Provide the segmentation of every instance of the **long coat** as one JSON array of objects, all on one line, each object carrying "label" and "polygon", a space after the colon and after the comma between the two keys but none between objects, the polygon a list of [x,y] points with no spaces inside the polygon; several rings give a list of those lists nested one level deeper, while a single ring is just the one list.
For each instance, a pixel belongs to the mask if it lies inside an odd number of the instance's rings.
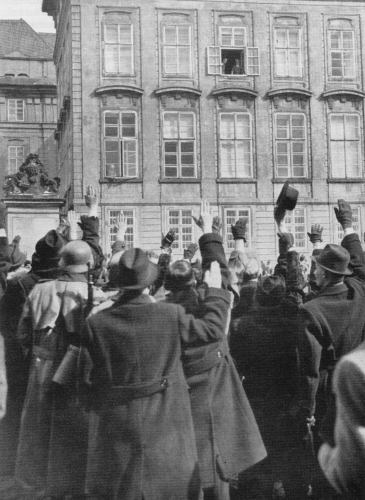
[{"label": "long coat", "polygon": [[48,495],[59,496],[84,493],[87,450],[88,423],[86,414],[78,402],[76,391],[76,380],[67,390],[53,384],[52,379],[70,344],[76,345],[80,343],[79,337],[83,320],[83,308],[88,296],[87,278],[83,275],[67,274],[57,280],[44,282],[37,284],[27,298],[19,325],[18,333],[19,339],[24,349],[33,351],[27,392],[22,416],[15,471],[15,476],[27,485],[37,489],[45,489]]},{"label": "long coat", "polygon": [[210,289],[205,300],[205,313],[201,320],[186,314],[181,306],[161,303],[151,303],[149,297],[142,295],[125,303],[121,302],[87,319],[83,342],[94,364],[91,373],[92,407],[92,427],[87,475],[87,493],[112,499],[131,500],[143,498],[147,500],[191,500],[200,498],[200,484],[196,446],[187,385],[181,362],[182,346],[190,342],[210,342],[220,338],[226,321],[230,295],[224,290]]},{"label": "long coat", "polygon": [[[223,333],[218,342],[213,342],[208,344],[194,343],[184,347],[183,359],[184,371],[190,388],[189,393],[191,404],[203,487],[208,488],[216,486],[220,480],[236,479],[239,473],[265,458],[266,451],[252,411],[229,351],[226,335]],[[187,312],[199,315],[202,308],[198,294],[192,289],[176,298]]]}]

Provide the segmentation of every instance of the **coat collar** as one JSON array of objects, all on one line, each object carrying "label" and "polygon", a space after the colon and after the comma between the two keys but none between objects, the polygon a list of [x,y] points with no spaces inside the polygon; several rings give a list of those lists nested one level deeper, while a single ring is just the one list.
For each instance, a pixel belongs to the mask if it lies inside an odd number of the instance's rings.
[{"label": "coat collar", "polygon": [[319,292],[315,298],[325,296],[331,296],[343,294],[348,292],[348,288],[343,282],[339,285],[329,286],[319,291]]},{"label": "coat collar", "polygon": [[127,301],[123,300],[123,295],[119,298],[112,309],[110,310],[112,314],[116,314],[117,315],[122,313],[123,311],[123,306],[128,305],[145,305],[150,304],[155,302],[153,298],[153,297],[150,296],[145,294],[142,294],[138,296],[131,299]]}]

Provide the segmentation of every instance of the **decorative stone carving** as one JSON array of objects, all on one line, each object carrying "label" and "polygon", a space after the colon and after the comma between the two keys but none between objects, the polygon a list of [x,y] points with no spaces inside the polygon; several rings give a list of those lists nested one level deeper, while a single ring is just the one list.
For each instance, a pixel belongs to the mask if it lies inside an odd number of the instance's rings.
[{"label": "decorative stone carving", "polygon": [[60,177],[50,178],[39,158],[37,154],[31,153],[27,157],[16,174],[12,175],[6,176],[3,188],[6,192],[6,196],[13,195],[21,195],[46,196],[58,194],[60,183]]}]

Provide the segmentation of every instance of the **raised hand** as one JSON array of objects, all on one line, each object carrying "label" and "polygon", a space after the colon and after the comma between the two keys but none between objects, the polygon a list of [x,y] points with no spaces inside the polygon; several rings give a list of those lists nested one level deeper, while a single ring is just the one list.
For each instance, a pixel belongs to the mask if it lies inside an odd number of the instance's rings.
[{"label": "raised hand", "polygon": [[191,260],[195,254],[198,249],[198,245],[195,243],[191,243],[184,251],[183,256],[184,254],[184,259],[191,261]]},{"label": "raised hand", "polygon": [[338,208],[334,207],[335,214],[338,221],[341,225],[343,229],[347,228],[352,227],[352,210],[350,205],[344,200],[339,198],[338,203]]},{"label": "raised hand", "polygon": [[169,249],[173,243],[175,239],[175,233],[174,229],[170,229],[166,235],[162,238],[161,245],[161,249]]},{"label": "raised hand", "polygon": [[202,229],[203,233],[212,232],[213,218],[211,211],[210,203],[206,200],[202,200],[201,202],[200,215],[198,219],[197,218],[193,216],[193,218],[196,224]]},{"label": "raised hand", "polygon": [[67,214],[67,219],[70,229],[70,231],[69,236],[70,240],[75,240],[77,239],[77,235],[78,223],[80,219],[79,215],[74,211],[70,210]]},{"label": "raised hand", "polygon": [[218,262],[215,261],[210,264],[210,270],[205,271],[204,280],[203,280],[207,285],[208,287],[213,288],[221,288],[221,284],[222,280],[221,271]]},{"label": "raised hand", "polygon": [[307,234],[311,243],[313,244],[317,243],[322,242],[322,237],[323,227],[318,224],[313,224],[311,227],[311,232]]},{"label": "raised hand", "polygon": [[248,218],[241,218],[236,221],[235,225],[231,225],[231,229],[233,237],[234,240],[241,239],[245,240],[246,242],[246,231]]}]

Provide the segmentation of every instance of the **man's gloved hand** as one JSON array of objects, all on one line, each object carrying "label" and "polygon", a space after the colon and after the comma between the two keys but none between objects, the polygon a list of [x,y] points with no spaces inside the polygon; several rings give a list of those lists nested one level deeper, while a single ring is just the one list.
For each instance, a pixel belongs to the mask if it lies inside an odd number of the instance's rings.
[{"label": "man's gloved hand", "polygon": [[231,229],[233,237],[234,240],[241,239],[243,239],[246,243],[246,236],[247,218],[239,218],[235,225],[231,225]]},{"label": "man's gloved hand", "polygon": [[213,216],[212,231],[216,233],[220,233],[220,231],[222,227],[222,221],[219,216],[215,216],[214,218]]},{"label": "man's gloved hand", "polygon": [[314,244],[320,242],[322,242],[322,237],[323,227],[318,224],[313,224],[311,227],[311,232],[307,234],[311,243]]},{"label": "man's gloved hand", "polygon": [[195,254],[198,249],[198,244],[194,243],[191,243],[184,251],[183,253],[184,257],[183,258],[188,260],[191,261],[191,260]]},{"label": "man's gloved hand", "polygon": [[290,233],[285,233],[279,234],[278,232],[279,242],[279,254],[281,255],[286,254],[291,247],[293,247],[294,243],[294,238],[292,234]]},{"label": "man's gloved hand", "polygon": [[335,214],[338,221],[341,225],[343,229],[347,228],[352,227],[352,213],[351,206],[344,200],[339,198],[338,203],[338,208],[334,207]]},{"label": "man's gloved hand", "polygon": [[166,249],[170,248],[173,243],[175,239],[175,231],[172,229],[170,229],[166,235],[162,238],[161,245],[160,249]]}]

